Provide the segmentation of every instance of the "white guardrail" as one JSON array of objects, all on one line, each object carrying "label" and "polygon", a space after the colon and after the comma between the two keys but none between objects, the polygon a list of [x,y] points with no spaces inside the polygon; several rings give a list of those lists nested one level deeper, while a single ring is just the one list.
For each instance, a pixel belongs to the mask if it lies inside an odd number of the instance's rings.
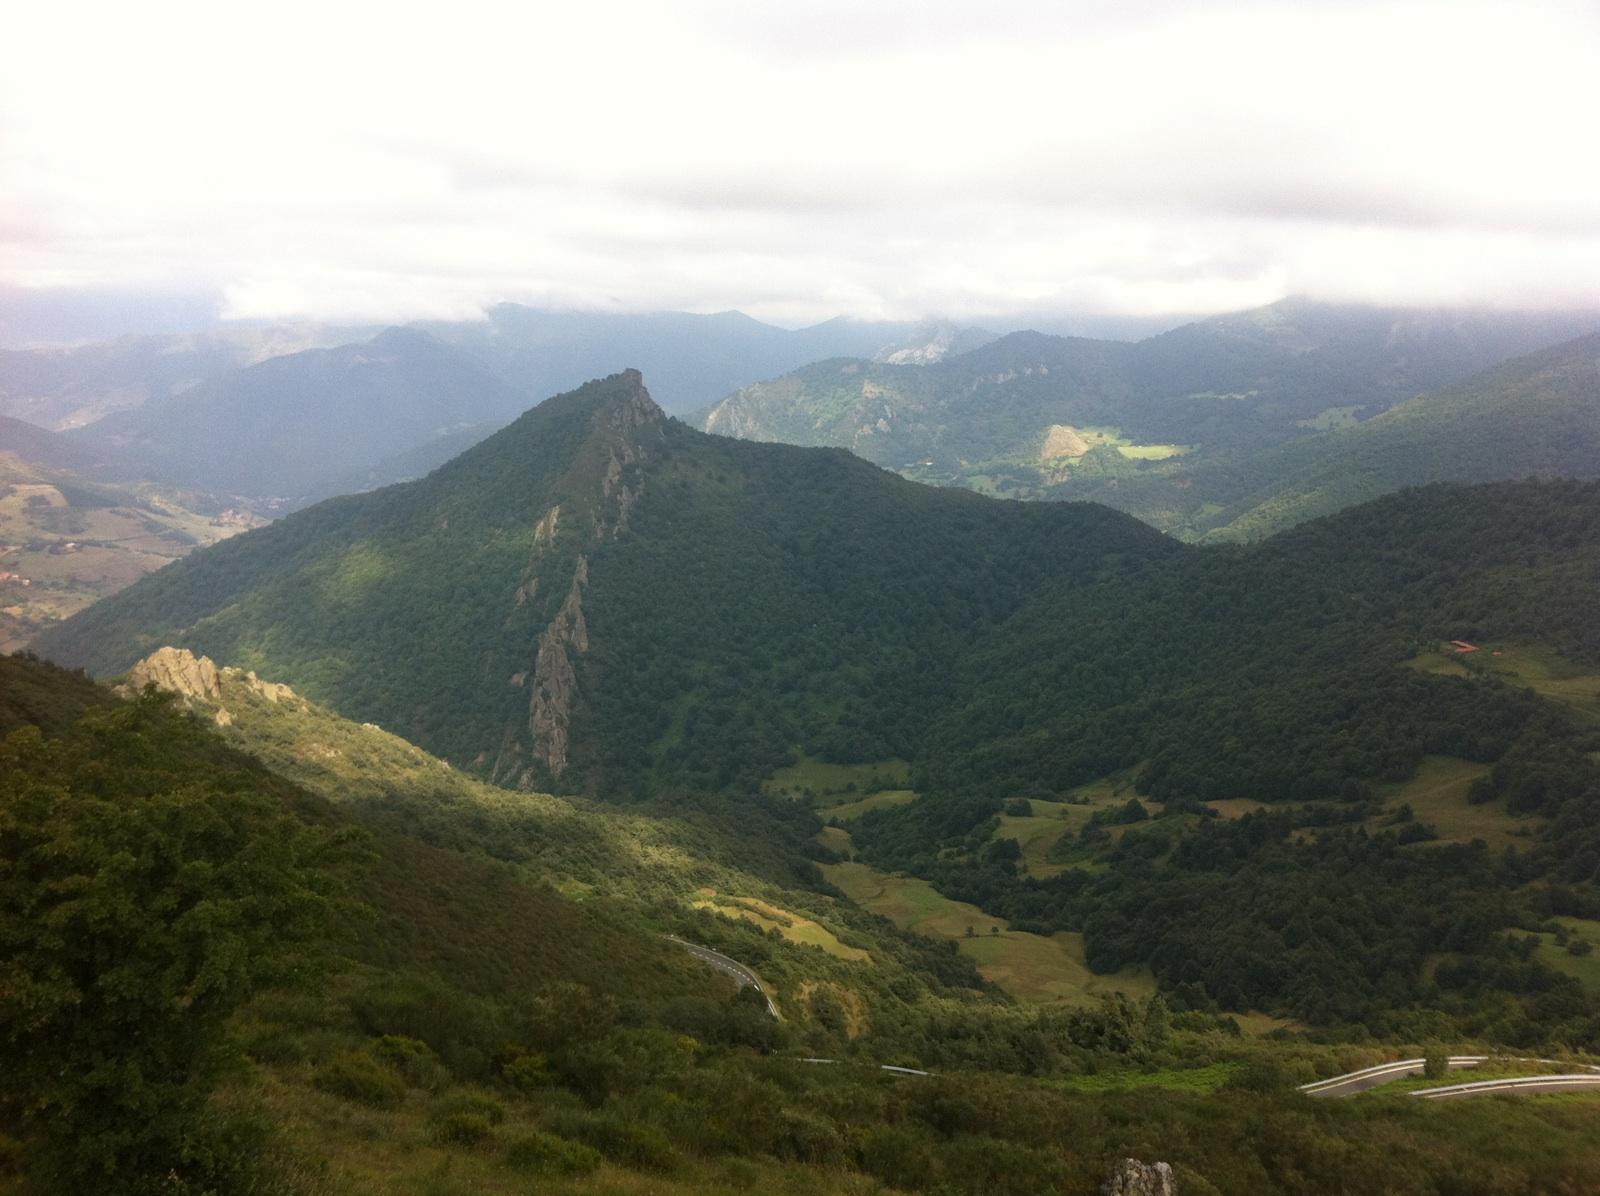
[{"label": "white guardrail", "polygon": [[[1480,1081],[1421,1090],[1410,1094],[1429,1099],[1442,1096],[1469,1095],[1545,1084],[1575,1088],[1600,1087],[1600,1065],[1567,1064],[1586,1069],[1582,1074],[1562,1075],[1538,1075],[1508,1079]],[[1412,1075],[1421,1074],[1425,1065],[1423,1058],[1392,1062],[1298,1086],[1299,1090],[1309,1095],[1326,1095],[1346,1086],[1359,1085],[1358,1091]],[[1477,1067],[1494,1058],[1502,1058],[1508,1063],[1560,1065],[1560,1061],[1538,1058],[1480,1056],[1449,1056],[1448,1067],[1453,1070]]]},{"label": "white guardrail", "polygon": [[[1318,1095],[1329,1089],[1333,1089],[1364,1080],[1378,1080],[1383,1082],[1421,1073],[1425,1066],[1425,1059],[1418,1058],[1392,1062],[1301,1085],[1299,1091],[1312,1095]],[[1480,1066],[1489,1056],[1450,1056],[1447,1065],[1452,1069]]]}]

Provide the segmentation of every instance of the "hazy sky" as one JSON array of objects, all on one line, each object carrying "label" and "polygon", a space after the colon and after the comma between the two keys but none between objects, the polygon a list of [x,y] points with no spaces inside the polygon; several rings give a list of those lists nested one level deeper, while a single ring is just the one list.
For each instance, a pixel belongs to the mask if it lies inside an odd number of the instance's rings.
[{"label": "hazy sky", "polygon": [[1249,306],[1290,294],[1390,302],[1600,306],[1600,4],[1551,2],[1187,4],[1132,0],[1040,3],[838,0],[510,3],[83,3],[55,0],[10,7],[0,48],[0,285],[219,291],[231,316],[387,318],[468,315],[490,299],[626,309],[741,310],[789,324],[833,315],[1000,317],[1014,312],[1193,313]]}]

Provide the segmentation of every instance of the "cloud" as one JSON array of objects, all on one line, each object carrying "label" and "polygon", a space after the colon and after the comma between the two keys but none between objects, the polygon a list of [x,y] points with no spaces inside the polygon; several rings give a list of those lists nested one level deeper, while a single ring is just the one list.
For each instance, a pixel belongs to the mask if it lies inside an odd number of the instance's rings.
[{"label": "cloud", "polygon": [[1383,302],[1600,304],[1600,163],[1589,148],[1600,24],[1585,3],[1110,4],[903,2],[534,4],[517,9],[475,0],[414,11],[371,3],[278,5],[272,13],[158,0],[153,5],[28,5],[0,50],[0,182],[7,247],[0,284],[218,289],[233,315],[368,318],[465,314],[499,298],[635,309],[736,307],[790,323],[833,316],[997,315],[1050,309],[1141,314],[1222,310],[1297,292]]}]

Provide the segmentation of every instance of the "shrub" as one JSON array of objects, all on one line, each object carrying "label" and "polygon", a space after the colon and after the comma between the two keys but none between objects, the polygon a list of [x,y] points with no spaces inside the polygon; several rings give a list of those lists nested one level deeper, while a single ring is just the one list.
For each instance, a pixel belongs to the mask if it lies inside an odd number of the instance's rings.
[{"label": "shrub", "polygon": [[889,1187],[911,1191],[921,1191],[933,1188],[938,1178],[938,1164],[934,1153],[932,1134],[913,1124],[902,1123],[881,1126],[870,1130],[860,1142],[860,1167]]},{"label": "shrub", "polygon": [[324,1091],[355,1102],[376,1107],[388,1107],[400,1103],[406,1095],[406,1083],[393,1070],[365,1051],[341,1051],[316,1071],[314,1085]]},{"label": "shrub", "polygon": [[1448,1054],[1443,1048],[1433,1047],[1426,1050],[1424,1054],[1424,1066],[1423,1075],[1429,1079],[1435,1079],[1444,1078],[1448,1073]]},{"label": "shrub", "polygon": [[427,1044],[412,1038],[396,1035],[385,1035],[369,1045],[367,1049],[378,1060],[398,1073],[409,1086],[435,1091],[449,1080],[449,1072]]},{"label": "shrub", "polygon": [[591,1173],[598,1168],[602,1160],[600,1153],[584,1143],[571,1141],[542,1131],[533,1131],[511,1141],[505,1149],[505,1160],[508,1165],[525,1173],[547,1176],[579,1176]]},{"label": "shrub", "polygon": [[627,1120],[613,1113],[587,1113],[563,1110],[551,1118],[550,1126],[560,1137],[577,1139],[588,1144],[613,1161],[642,1170],[667,1172],[676,1168],[679,1156],[659,1126]]},{"label": "shrub", "polygon": [[475,1113],[455,1112],[431,1121],[431,1135],[435,1141],[443,1144],[473,1146],[485,1141],[492,1136],[492,1127],[488,1117]]},{"label": "shrub", "polygon": [[504,1121],[506,1114],[504,1105],[492,1095],[477,1089],[463,1088],[453,1090],[440,1097],[434,1104],[430,1114],[432,1119],[438,1121],[459,1114],[468,1114],[483,1118],[492,1125],[498,1125]]}]

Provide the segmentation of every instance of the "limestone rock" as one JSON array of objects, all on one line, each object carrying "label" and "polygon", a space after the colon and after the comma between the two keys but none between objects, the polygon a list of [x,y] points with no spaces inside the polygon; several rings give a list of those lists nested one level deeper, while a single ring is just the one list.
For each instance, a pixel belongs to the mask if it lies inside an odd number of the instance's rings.
[{"label": "limestone rock", "polygon": [[1172,1167],[1168,1163],[1162,1162],[1147,1164],[1133,1158],[1124,1158],[1117,1162],[1110,1175],[1101,1187],[1101,1196],[1176,1196],[1176,1189]]},{"label": "limestone rock", "polygon": [[212,660],[205,656],[197,657],[187,649],[165,646],[130,668],[125,687],[135,694],[152,683],[160,690],[177,694],[186,699],[217,701],[221,696],[219,671]]}]

